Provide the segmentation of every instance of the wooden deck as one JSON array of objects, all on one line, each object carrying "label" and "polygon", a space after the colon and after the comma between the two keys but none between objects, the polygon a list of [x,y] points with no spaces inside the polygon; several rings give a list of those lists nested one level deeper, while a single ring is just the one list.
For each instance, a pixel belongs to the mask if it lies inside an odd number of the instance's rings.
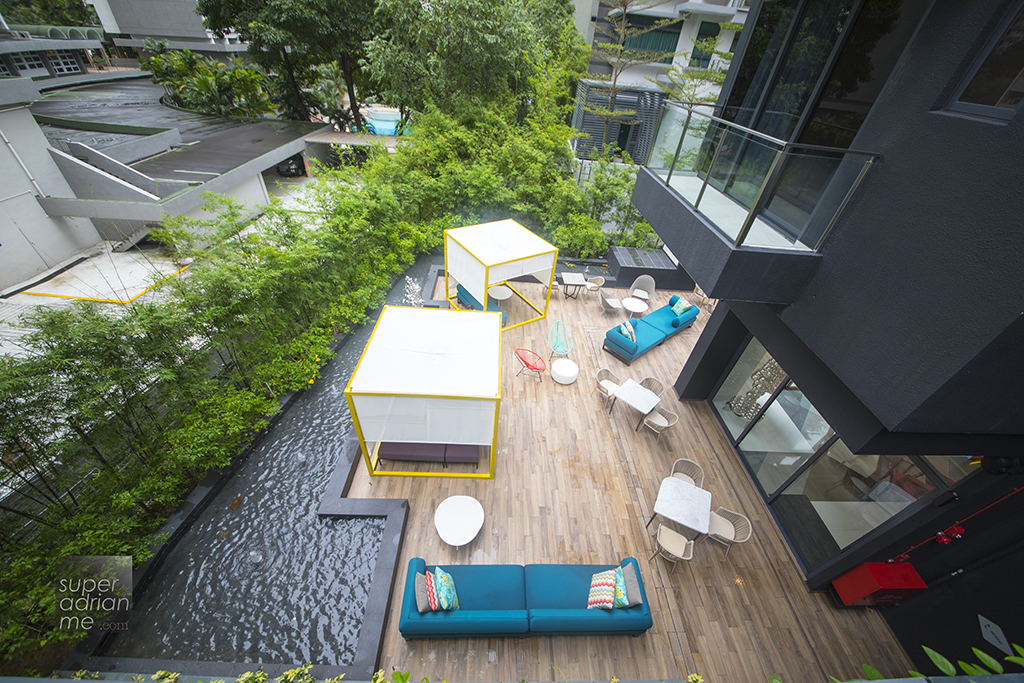
[{"label": "wooden deck", "polygon": [[[380,664],[385,671],[411,671],[413,681],[585,681],[683,678],[697,672],[709,683],[726,681],[765,683],[771,674],[788,683],[821,683],[833,675],[842,680],[862,676],[861,664],[868,662],[890,677],[902,677],[912,664],[878,612],[836,609],[828,596],[808,593],[785,543],[707,403],[676,401],[670,389],[709,316],[703,312],[694,327],[679,334],[628,367],[600,348],[605,331],[623,319],[602,312],[596,295],[567,300],[553,292],[547,319],[505,332],[502,339],[502,399],[495,478],[491,480],[371,477],[360,466],[349,495],[354,498],[381,497],[410,499],[411,510]],[[429,564],[560,563],[617,563],[626,556],[637,557],[654,617],[654,626],[644,637],[557,637],[403,640],[397,626],[408,559],[419,555]],[[657,521],[644,529],[660,482],[680,456],[695,460],[703,467],[714,504],[743,512],[753,523],[753,539],[725,554],[726,547],[711,541],[696,546],[693,559],[676,568],[659,558],[649,563]],[[668,387],[662,405],[680,414],[679,422],[658,441],[651,431],[634,432],[638,416],[620,402],[610,415],[599,394],[593,394],[595,373],[606,366],[623,379],[655,376]],[[547,333],[553,320],[566,322],[576,342],[570,357],[581,366],[579,382],[567,387],[519,372],[512,350],[525,346],[548,358]],[[470,545],[455,550],[441,542],[433,526],[433,512],[441,500],[460,493],[480,499],[486,514],[483,530]],[[501,304],[514,321],[520,302],[514,299]],[[666,304],[672,292],[658,291],[651,308]]]}]

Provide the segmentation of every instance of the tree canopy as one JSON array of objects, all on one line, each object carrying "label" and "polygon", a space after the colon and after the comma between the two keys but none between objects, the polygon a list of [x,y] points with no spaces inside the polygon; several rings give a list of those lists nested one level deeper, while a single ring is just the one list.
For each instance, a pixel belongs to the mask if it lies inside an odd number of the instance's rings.
[{"label": "tree canopy", "polygon": [[[355,71],[362,55],[364,42],[372,37],[375,30],[374,0],[198,0],[196,11],[205,17],[206,26],[220,35],[232,30],[250,44],[248,50],[252,59],[272,75],[272,98],[285,118],[307,121],[312,113],[321,103],[311,89],[317,79],[313,66],[337,61],[344,73],[350,104],[356,105]],[[357,107],[353,107],[354,122],[362,126]]]}]

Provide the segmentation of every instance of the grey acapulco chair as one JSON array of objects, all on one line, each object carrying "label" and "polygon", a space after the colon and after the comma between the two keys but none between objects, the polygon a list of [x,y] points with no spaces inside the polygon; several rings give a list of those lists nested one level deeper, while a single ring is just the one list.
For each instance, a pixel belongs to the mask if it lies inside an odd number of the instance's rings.
[{"label": "grey acapulco chair", "polygon": [[726,557],[734,544],[744,543],[750,539],[752,532],[750,520],[741,514],[720,507],[715,511],[711,512],[709,528],[709,534],[704,538],[710,538],[727,546]]},{"label": "grey acapulco chair", "polygon": [[703,470],[696,462],[686,459],[677,459],[673,465],[670,476],[692,485],[698,488],[703,488],[704,476]]},{"label": "grey acapulco chair", "polygon": [[661,524],[658,529],[655,541],[658,547],[654,554],[649,558],[649,562],[654,560],[659,554],[674,564],[670,574],[674,572],[679,561],[692,559],[694,541],[688,539],[684,536]]},{"label": "grey acapulco chair", "polygon": [[609,292],[599,290],[598,294],[601,302],[602,309],[606,312],[620,313],[622,309],[621,301],[618,299],[611,296]]}]

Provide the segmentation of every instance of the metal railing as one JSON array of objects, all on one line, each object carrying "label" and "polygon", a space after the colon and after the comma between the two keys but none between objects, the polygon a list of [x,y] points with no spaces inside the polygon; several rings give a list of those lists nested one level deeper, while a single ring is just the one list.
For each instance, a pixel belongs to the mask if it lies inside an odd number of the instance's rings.
[{"label": "metal railing", "polygon": [[646,166],[738,247],[742,245],[783,249],[818,250],[878,155],[870,152],[788,142],[714,116],[710,107],[667,102],[664,106]]}]

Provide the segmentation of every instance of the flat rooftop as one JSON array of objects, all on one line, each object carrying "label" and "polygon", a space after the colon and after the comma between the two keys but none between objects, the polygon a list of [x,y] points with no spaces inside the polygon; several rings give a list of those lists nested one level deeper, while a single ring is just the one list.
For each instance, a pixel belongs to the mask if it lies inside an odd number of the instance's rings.
[{"label": "flat rooftop", "polygon": [[[44,93],[42,99],[32,104],[30,110],[34,114],[86,122],[132,126],[178,129],[186,146],[133,164],[133,168],[154,178],[199,181],[216,177],[287,143],[325,129],[324,124],[267,119],[256,121],[206,115],[173,109],[159,103],[165,89],[148,78],[69,88]],[[101,150],[129,139],[124,132],[77,131],[64,127],[49,127],[48,137],[68,137]]]}]

